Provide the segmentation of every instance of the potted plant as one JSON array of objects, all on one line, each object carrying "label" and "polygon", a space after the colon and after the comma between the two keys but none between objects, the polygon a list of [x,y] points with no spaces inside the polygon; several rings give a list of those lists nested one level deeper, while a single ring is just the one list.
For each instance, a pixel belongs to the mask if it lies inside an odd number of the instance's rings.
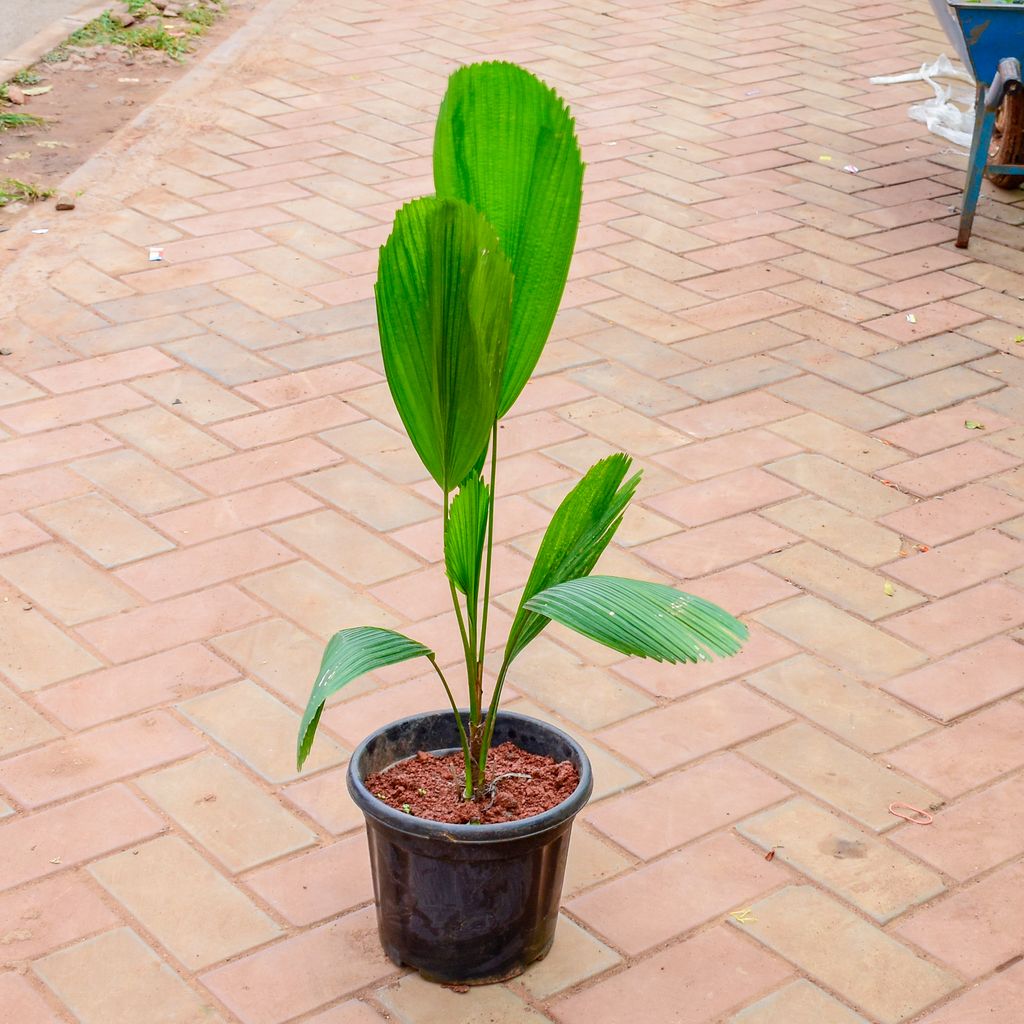
[{"label": "potted plant", "polygon": [[546,723],[499,710],[503,684],[515,657],[553,620],[625,654],[672,662],[695,662],[736,653],[747,635],[742,623],[707,601],[655,583],[591,575],[639,482],[626,455],[614,454],[593,466],[558,506],[544,535],[513,620],[488,700],[484,690],[499,454],[499,420],[510,410],[538,362],[564,289],[579,221],[583,166],[571,116],[562,100],[537,78],[512,63],[481,63],[454,72],[438,116],[433,155],[436,194],[402,206],[381,254],[375,291],[383,362],[392,396],[415,449],[443,498],[444,563],[462,642],[469,706],[459,709],[452,686],[430,647],[395,631],[373,627],[344,628],[330,639],[298,733],[298,767],[307,758],[326,699],[362,674],[413,658],[426,658],[438,676],[451,710],[414,716],[383,727],[358,746],[349,763],[348,789],[366,817],[381,939],[388,956],[435,981],[480,984],[512,977],[547,952],[553,939],[571,823],[591,793],[590,765],[579,743]]}]

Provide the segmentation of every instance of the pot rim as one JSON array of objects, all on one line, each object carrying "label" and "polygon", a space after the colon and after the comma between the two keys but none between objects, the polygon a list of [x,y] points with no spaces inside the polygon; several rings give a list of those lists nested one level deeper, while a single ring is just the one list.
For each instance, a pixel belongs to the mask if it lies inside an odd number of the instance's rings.
[{"label": "pot rim", "polygon": [[[539,834],[570,822],[589,800],[593,786],[591,763],[582,745],[569,734],[545,721],[512,711],[498,711],[498,722],[510,719],[533,725],[558,737],[572,749],[578,761],[579,782],[572,794],[555,806],[541,813],[513,821],[479,825],[447,823],[413,816],[392,807],[372,794],[364,784],[359,767],[371,743],[389,731],[409,723],[432,717],[451,717],[454,713],[449,709],[411,715],[384,725],[365,738],[353,751],[346,771],[348,790],[357,806],[365,815],[394,830],[417,837],[445,839],[461,843],[489,843],[515,840]],[[461,708],[459,714],[468,717],[469,711]],[[409,757],[417,751],[409,751]]]}]

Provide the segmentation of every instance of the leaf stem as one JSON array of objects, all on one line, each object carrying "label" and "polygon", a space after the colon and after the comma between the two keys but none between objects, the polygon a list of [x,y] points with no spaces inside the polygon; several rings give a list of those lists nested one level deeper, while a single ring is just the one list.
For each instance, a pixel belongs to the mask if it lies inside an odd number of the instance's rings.
[{"label": "leaf stem", "polygon": [[472,761],[469,740],[461,719],[460,712],[446,678],[434,658],[430,656],[429,661],[439,677],[447,695],[452,708],[459,734],[464,757],[465,773],[464,799],[469,799],[473,796]]}]

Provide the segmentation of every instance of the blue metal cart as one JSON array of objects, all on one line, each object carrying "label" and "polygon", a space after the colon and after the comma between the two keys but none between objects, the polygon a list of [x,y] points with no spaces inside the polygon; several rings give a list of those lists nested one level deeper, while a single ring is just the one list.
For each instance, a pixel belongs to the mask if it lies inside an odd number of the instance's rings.
[{"label": "blue metal cart", "polygon": [[998,187],[1015,188],[1021,184],[1017,179],[1024,174],[1024,85],[1021,66],[1024,59],[1024,4],[999,0],[976,2],[972,0],[949,0],[963,37],[951,40],[962,55],[966,51],[977,84],[975,124],[956,246],[964,249],[968,245],[983,178],[986,174]]}]

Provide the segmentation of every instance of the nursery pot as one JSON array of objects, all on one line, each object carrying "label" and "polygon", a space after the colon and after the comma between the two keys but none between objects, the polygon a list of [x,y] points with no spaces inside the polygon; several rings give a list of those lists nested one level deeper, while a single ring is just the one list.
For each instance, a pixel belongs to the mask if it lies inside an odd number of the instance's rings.
[{"label": "nursery pot", "polygon": [[347,779],[352,798],[365,815],[380,937],[385,952],[397,965],[414,967],[426,979],[445,983],[482,984],[512,978],[548,952],[553,941],[572,822],[592,793],[591,763],[580,745],[559,729],[524,715],[504,711],[497,716],[493,745],[511,741],[526,751],[572,762],[580,776],[578,787],[567,799],[546,812],[515,821],[484,825],[450,824],[419,818],[392,808],[372,795],[362,781],[369,775],[421,751],[448,753],[459,748],[459,737],[452,711],[419,714],[387,725],[364,740],[351,757]]}]

